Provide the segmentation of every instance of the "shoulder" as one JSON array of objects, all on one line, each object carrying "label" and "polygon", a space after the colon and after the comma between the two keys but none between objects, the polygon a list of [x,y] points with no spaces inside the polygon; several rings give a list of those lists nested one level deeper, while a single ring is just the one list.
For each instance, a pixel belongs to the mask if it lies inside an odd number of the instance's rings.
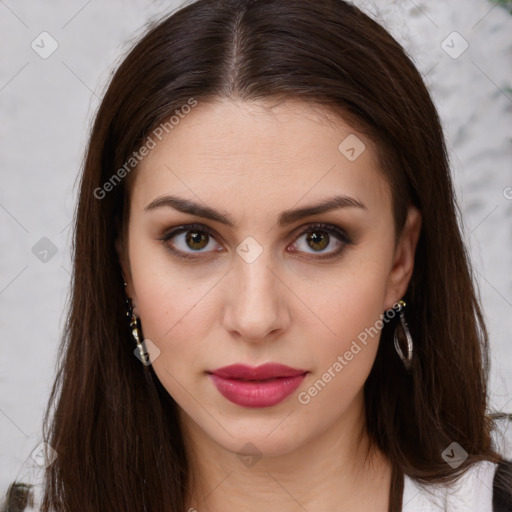
[{"label": "shoulder", "polygon": [[402,512],[439,512],[448,510],[452,512],[467,512],[471,511],[486,512],[493,512],[492,504],[493,496],[493,482],[497,467],[495,463],[483,461],[474,464],[455,482],[451,485],[439,484],[422,485],[405,475],[404,482],[403,505]]},{"label": "shoulder", "polygon": [[494,446],[497,452],[500,453],[505,460],[512,461],[512,414],[500,414],[494,416],[494,429],[492,432],[492,438]]},{"label": "shoulder", "polygon": [[471,511],[486,512],[512,512],[512,415],[495,421],[495,427],[492,434],[493,444],[496,451],[503,457],[504,461],[498,464],[488,461],[482,461],[474,464],[458,479],[451,485],[441,484],[421,485],[406,475],[404,479],[403,505],[402,512],[439,512],[448,510],[452,512],[467,512]]},{"label": "shoulder", "polygon": [[495,448],[503,457],[504,461],[498,464],[495,473],[493,483],[493,510],[496,512],[508,512],[512,511],[512,415],[503,415],[499,420],[495,421],[495,429],[493,432],[493,440]]},{"label": "shoulder", "polygon": [[493,502],[494,512],[512,512],[512,461],[506,461],[499,464],[495,474],[494,483]]},{"label": "shoulder", "polygon": [[31,459],[23,463],[15,479],[10,484],[5,492],[0,495],[0,512],[39,512],[41,503],[44,474],[44,469],[37,464]]},{"label": "shoulder", "polygon": [[40,503],[39,502],[38,486],[32,484],[21,482],[12,482],[9,486],[0,506],[0,512],[38,512]]}]

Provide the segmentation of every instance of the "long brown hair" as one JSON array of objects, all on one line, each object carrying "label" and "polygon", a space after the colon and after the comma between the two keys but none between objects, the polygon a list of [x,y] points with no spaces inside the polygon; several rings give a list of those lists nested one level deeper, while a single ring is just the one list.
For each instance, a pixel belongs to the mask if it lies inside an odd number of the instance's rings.
[{"label": "long brown hair", "polygon": [[[392,462],[394,473],[389,510],[400,510],[403,474],[423,482],[452,481],[477,460],[499,460],[490,440],[491,420],[487,413],[487,334],[473,283],[469,259],[460,234],[457,209],[441,125],[422,78],[400,45],[379,25],[353,5],[339,0],[199,0],[152,24],[116,70],[97,113],[84,162],[74,227],[72,292],[57,374],[44,421],[44,439],[58,452],[58,458],[47,468],[42,511],[184,511],[190,474],[177,416],[177,405],[158,380],[151,366],[144,366],[133,354],[135,346],[129,331],[124,300],[123,280],[113,240],[126,225],[130,178],[137,170],[126,166],[121,180],[112,181],[112,176],[130,160],[156,127],[191,101],[206,102],[221,98],[246,100],[294,98],[325,107],[371,137],[379,148],[380,167],[392,186],[396,234],[403,228],[407,206],[412,202],[422,213],[422,227],[416,254],[414,272],[406,294],[408,324],[414,341],[415,358],[411,371],[405,370],[393,349],[393,324],[384,325],[375,364],[365,385],[367,428],[372,440]],[[470,455],[458,469],[452,469],[440,455],[455,440]]]}]

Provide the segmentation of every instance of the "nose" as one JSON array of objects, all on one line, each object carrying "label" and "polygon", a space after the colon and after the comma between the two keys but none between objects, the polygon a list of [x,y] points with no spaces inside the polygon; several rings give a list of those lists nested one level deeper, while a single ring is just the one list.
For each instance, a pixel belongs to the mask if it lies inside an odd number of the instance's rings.
[{"label": "nose", "polygon": [[249,263],[240,258],[234,263],[234,267],[230,273],[228,281],[225,285],[227,298],[225,305],[224,318],[224,326],[232,336],[254,343],[263,342],[278,337],[280,333],[286,331],[290,323],[290,314],[286,300],[290,292],[277,271],[271,267],[271,260],[264,252],[255,261]]}]

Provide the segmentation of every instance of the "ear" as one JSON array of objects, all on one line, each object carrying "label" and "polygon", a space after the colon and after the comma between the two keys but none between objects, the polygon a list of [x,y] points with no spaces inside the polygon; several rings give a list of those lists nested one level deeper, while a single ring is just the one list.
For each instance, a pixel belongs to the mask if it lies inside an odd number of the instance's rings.
[{"label": "ear", "polygon": [[421,229],[422,221],[421,215],[418,209],[414,205],[409,205],[406,221],[396,247],[393,262],[392,268],[388,277],[386,292],[385,309],[389,309],[399,300],[403,297],[406,291],[413,273],[415,253]]}]

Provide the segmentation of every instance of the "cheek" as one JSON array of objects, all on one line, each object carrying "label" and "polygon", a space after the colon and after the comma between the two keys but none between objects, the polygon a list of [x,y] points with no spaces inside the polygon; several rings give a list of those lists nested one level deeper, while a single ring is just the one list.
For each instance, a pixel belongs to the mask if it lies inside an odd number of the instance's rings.
[{"label": "cheek", "polygon": [[143,337],[155,344],[159,351],[158,357],[153,360],[152,367],[161,383],[174,400],[187,410],[196,404],[191,395],[201,397],[205,381],[203,373],[212,354],[217,354],[207,344],[212,335],[212,326],[218,323],[218,306],[222,300],[215,285],[220,276],[206,266],[180,266],[158,244],[142,243],[138,247],[134,247],[130,255],[133,282],[136,293],[138,313],[141,319]]},{"label": "cheek", "polygon": [[159,355],[152,363],[153,369],[163,386],[176,402],[183,404],[190,402],[190,392],[197,389],[199,362],[204,355],[204,342],[208,337],[210,320],[204,307],[207,301],[201,300],[211,287],[192,286],[188,285],[178,273],[170,275],[168,269],[163,269],[161,274],[154,266],[151,271],[141,272],[139,276],[141,280],[137,291],[137,295],[144,338],[150,340],[158,347]]},{"label": "cheek", "polygon": [[380,341],[381,325],[379,321],[382,312],[380,307],[381,301],[375,300],[375,287],[359,282],[360,286],[357,290],[352,289],[350,293],[340,293],[338,304],[331,307],[330,327],[338,336],[331,336],[319,339],[312,349],[312,353],[316,359],[315,372],[310,374],[297,394],[297,399],[311,423],[311,428],[322,429],[322,425],[334,422],[340,415],[349,411],[356,398],[361,395],[364,384],[372,368]]},{"label": "cheek", "polygon": [[157,269],[153,268],[153,272],[144,280],[137,289],[137,297],[144,337],[152,340],[159,348],[165,359],[176,363],[194,358],[194,353],[199,352],[201,348],[201,340],[207,339],[209,328],[211,324],[211,313],[207,308],[208,301],[206,297],[212,285],[203,284],[191,285],[177,275],[166,276],[165,274],[157,274]]},{"label": "cheek", "polygon": [[175,329],[179,328],[181,323],[188,323],[188,315],[200,301],[207,291],[208,282],[198,279],[191,280],[191,272],[185,272],[166,250],[160,241],[151,239],[141,226],[135,225],[130,235],[130,262],[131,274],[135,291],[137,310],[142,322],[144,336],[161,343],[166,339],[172,338]]},{"label": "cheek", "polygon": [[171,363],[184,362],[194,357],[194,352],[200,349],[198,341],[206,337],[206,324],[201,319],[201,311],[204,304],[201,300],[208,291],[207,283],[191,283],[189,274],[179,271],[177,266],[172,264],[164,249],[158,243],[147,242],[133,245],[130,251],[131,274],[136,295],[137,312],[141,319],[143,335],[146,340],[151,340],[158,348],[160,353],[154,364],[155,371],[160,365],[171,366],[168,371],[174,371]]},{"label": "cheek", "polygon": [[[322,390],[325,400],[333,393],[350,399],[364,383],[372,367],[377,351],[383,324],[381,320],[386,287],[386,265],[369,261],[364,264],[354,265],[353,270],[340,276],[335,286],[331,285],[324,293],[314,295],[312,309],[319,312],[325,328],[321,328],[325,334],[316,337],[312,334],[310,338],[314,344],[309,348],[316,361],[316,371],[313,377],[322,381],[316,387],[323,390],[323,382],[330,391],[326,393]],[[315,395],[315,391],[311,389],[311,395]]]},{"label": "cheek", "polygon": [[325,326],[325,333],[331,333],[324,338],[332,340],[327,345],[330,351],[338,351],[349,348],[352,340],[357,339],[359,335],[376,324],[384,310],[384,301],[386,294],[387,264],[373,260],[357,260],[349,263],[336,274],[330,276],[323,288],[309,289],[309,298],[308,303],[313,311],[317,311]]}]

